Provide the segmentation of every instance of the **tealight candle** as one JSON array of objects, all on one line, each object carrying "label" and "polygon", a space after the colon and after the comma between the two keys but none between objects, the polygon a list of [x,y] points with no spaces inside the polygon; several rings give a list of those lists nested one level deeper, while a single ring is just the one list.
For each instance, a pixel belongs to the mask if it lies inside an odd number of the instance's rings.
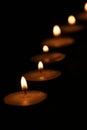
[{"label": "tealight candle", "polygon": [[84,11],[79,13],[78,15],[77,13],[77,18],[82,21],[87,21],[87,2],[86,2],[83,7]]},{"label": "tealight candle", "polygon": [[34,70],[27,72],[24,74],[25,78],[29,81],[42,81],[49,80],[59,77],[61,74],[61,72],[57,70],[43,69],[44,65],[43,67],[43,63],[44,62],[40,61],[38,63],[38,70]]},{"label": "tealight candle", "polygon": [[45,63],[57,62],[61,61],[66,57],[65,54],[58,52],[49,52],[49,47],[47,45],[43,45],[43,50],[42,48],[43,52],[42,54],[38,54],[32,57],[31,60],[37,63],[37,62],[41,61]]},{"label": "tealight candle", "polygon": [[26,80],[24,76],[22,76],[21,81],[21,83],[22,91],[17,92],[9,94],[10,95],[5,96],[3,100],[5,104],[16,106],[27,106],[34,105],[41,102],[47,98],[47,94],[41,91],[32,90],[28,91],[28,86]]},{"label": "tealight candle", "polygon": [[47,39],[41,43],[43,44],[41,45],[48,45],[50,47],[58,48],[70,45],[74,43],[74,39],[70,37],[65,37],[61,36],[61,28],[57,25],[56,24],[53,28],[53,33],[54,37],[52,38]]},{"label": "tealight candle", "polygon": [[76,24],[76,19],[74,15],[70,15],[70,17],[69,15],[67,20],[68,24],[64,25],[61,26],[61,29],[63,33],[70,33],[77,32],[83,29],[83,26],[79,24]]}]

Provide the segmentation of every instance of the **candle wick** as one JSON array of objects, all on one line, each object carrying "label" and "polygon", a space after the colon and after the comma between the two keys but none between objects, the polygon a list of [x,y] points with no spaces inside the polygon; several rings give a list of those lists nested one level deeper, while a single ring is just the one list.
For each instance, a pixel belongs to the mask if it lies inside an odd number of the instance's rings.
[{"label": "candle wick", "polygon": [[40,69],[40,73],[42,73],[42,69]]},{"label": "candle wick", "polygon": [[24,90],[24,93],[27,94],[27,90]]}]

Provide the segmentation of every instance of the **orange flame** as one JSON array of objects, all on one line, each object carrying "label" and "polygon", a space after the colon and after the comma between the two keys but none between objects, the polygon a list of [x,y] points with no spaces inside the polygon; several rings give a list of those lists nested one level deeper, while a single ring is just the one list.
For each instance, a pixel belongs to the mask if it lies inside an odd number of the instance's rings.
[{"label": "orange flame", "polygon": [[71,14],[68,18],[68,23],[72,25],[76,23],[76,18],[72,15]]},{"label": "orange flame", "polygon": [[43,65],[42,61],[39,61],[38,64],[38,69],[41,70],[43,69]]},{"label": "orange flame", "polygon": [[43,52],[48,52],[49,50],[48,46],[46,45],[44,45],[43,48]]},{"label": "orange flame", "polygon": [[87,1],[84,6],[84,9],[87,13]]},{"label": "orange flame", "polygon": [[61,30],[59,26],[57,25],[56,24],[53,28],[53,35],[55,36],[59,36],[61,34]]},{"label": "orange flame", "polygon": [[27,90],[28,88],[27,82],[24,76],[22,76],[21,79],[21,86],[22,90]]}]

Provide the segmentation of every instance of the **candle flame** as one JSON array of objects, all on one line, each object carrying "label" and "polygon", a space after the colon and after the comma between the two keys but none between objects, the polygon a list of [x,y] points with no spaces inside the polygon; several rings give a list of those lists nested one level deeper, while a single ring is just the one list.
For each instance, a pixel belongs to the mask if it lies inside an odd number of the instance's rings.
[{"label": "candle flame", "polygon": [[21,79],[21,86],[22,90],[27,90],[28,88],[27,82],[24,76],[22,76]]},{"label": "candle flame", "polygon": [[84,6],[84,9],[87,13],[87,1]]},{"label": "candle flame", "polygon": [[72,15],[71,14],[68,18],[68,23],[72,25],[76,23],[76,18]]},{"label": "candle flame", "polygon": [[43,52],[48,52],[49,50],[48,46],[46,45],[44,45],[43,48]]},{"label": "candle flame", "polygon": [[55,36],[59,36],[61,34],[61,30],[59,26],[57,25],[56,24],[53,28],[53,35]]},{"label": "candle flame", "polygon": [[38,69],[41,70],[43,69],[43,65],[42,61],[39,61],[38,64]]}]

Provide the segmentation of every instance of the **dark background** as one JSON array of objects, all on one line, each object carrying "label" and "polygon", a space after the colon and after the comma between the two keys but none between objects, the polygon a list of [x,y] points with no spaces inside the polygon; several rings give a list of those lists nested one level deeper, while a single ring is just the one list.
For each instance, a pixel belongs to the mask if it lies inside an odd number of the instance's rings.
[{"label": "dark background", "polygon": [[[52,36],[52,29],[53,25],[58,24],[62,24],[66,23],[67,16],[71,14],[75,15],[83,11],[83,6],[86,1],[84,0],[68,0],[64,1],[60,1],[54,2],[56,1],[44,2],[40,1],[40,2],[31,1],[27,2],[22,2],[2,3],[1,14],[1,35],[0,58],[0,76],[1,74],[0,83],[0,116],[2,127],[7,123],[7,127],[10,128],[11,124],[17,128],[18,126],[30,129],[32,130],[37,129],[51,129],[53,126],[53,129],[64,128],[72,128],[76,123],[78,127],[81,125],[84,118],[86,114],[85,109],[86,111],[86,97],[87,75],[86,77],[87,71],[87,37],[86,39],[87,33],[87,21],[77,21],[85,26],[84,30],[74,33],[70,34],[75,40],[75,44],[71,46],[66,47],[57,49],[57,50],[66,54],[67,56],[65,60],[57,63],[50,64],[46,66],[48,68],[57,69],[62,72],[62,76],[59,77],[50,81],[40,82],[33,82],[35,83],[30,82],[30,89],[37,89],[44,91],[48,93],[48,98],[43,102],[34,106],[24,107],[15,107],[3,104],[3,98],[8,94],[20,90],[20,78],[22,74],[32,69],[36,69],[37,68],[36,64],[32,63],[30,59],[34,54],[40,53],[41,46],[41,42],[47,38]],[[79,121],[81,124],[79,125]],[[84,122],[85,124],[85,119]],[[70,127],[69,126],[70,123]]]}]

